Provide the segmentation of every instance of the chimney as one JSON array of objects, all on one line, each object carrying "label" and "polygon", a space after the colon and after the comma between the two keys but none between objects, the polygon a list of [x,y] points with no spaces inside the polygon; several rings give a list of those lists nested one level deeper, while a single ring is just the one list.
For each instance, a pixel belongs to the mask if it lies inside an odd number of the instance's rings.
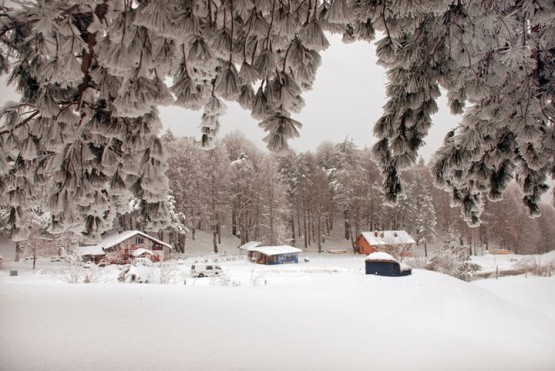
[{"label": "chimney", "polygon": [[377,237],[378,237],[378,233],[377,229],[374,233],[374,236]]}]

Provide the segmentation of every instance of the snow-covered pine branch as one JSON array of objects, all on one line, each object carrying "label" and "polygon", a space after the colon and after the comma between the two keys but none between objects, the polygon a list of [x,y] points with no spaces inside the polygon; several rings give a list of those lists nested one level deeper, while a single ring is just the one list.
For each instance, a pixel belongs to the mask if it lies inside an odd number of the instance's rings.
[{"label": "snow-covered pine branch", "polygon": [[[292,116],[304,106],[302,92],[312,87],[321,58],[319,53],[329,45],[323,31],[342,33],[344,41],[373,40],[376,30],[384,34],[377,46],[379,62],[389,70],[388,102],[373,131],[379,140],[374,149],[384,177],[385,198],[394,203],[402,189],[400,170],[414,164],[429,129],[441,87],[446,88],[451,109],[459,114],[468,106],[459,128],[436,159],[436,179],[448,189],[470,223],[479,222],[483,193],[496,200],[509,178],[515,177],[524,192],[524,201],[533,215],[539,211],[538,199],[546,190],[546,177],[555,176],[554,91],[554,69],[555,5],[549,1],[526,0],[518,2],[425,1],[411,2],[340,0],[273,0],[181,1],[64,0],[53,2],[28,2],[0,9],[0,69],[21,94],[21,108],[5,107],[0,125],[0,165],[2,198],[22,210],[36,204],[52,210],[52,231],[77,230],[94,239],[109,226],[118,206],[133,195],[142,199],[143,211],[154,222],[167,222],[165,203],[168,188],[165,154],[157,139],[161,129],[156,106],[171,103],[192,109],[206,109],[201,126],[205,145],[211,145],[219,127],[214,101],[222,99],[236,101],[250,111],[268,133],[265,140],[272,151],[286,151],[288,139],[297,136],[301,124]],[[169,88],[163,81],[173,81]]]}]

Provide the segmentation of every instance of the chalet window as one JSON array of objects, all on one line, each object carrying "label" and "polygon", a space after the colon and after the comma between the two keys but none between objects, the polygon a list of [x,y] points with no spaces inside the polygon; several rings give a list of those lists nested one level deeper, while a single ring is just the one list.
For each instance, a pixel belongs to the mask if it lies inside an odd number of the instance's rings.
[{"label": "chalet window", "polygon": [[144,242],[144,238],[141,237],[137,237],[136,240],[136,244],[143,244]]}]

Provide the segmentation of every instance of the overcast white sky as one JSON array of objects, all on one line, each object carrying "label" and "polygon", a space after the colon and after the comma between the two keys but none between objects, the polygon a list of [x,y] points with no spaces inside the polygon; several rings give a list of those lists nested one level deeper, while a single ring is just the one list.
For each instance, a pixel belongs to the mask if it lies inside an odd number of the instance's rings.
[{"label": "overcast white sky", "polygon": [[[290,146],[297,151],[314,151],[323,141],[340,142],[349,137],[361,148],[372,145],[375,141],[372,130],[374,124],[380,116],[386,100],[385,93],[386,78],[384,69],[376,64],[375,48],[373,44],[362,42],[347,44],[341,43],[341,37],[337,35],[328,35],[331,45],[322,55],[322,64],[318,71],[313,90],[303,93],[306,103],[302,113],[293,115],[293,118],[303,123],[303,127],[300,131],[300,137],[290,141]],[[260,148],[266,148],[262,139],[265,135],[264,131],[258,127],[258,121],[251,118],[250,113],[242,109],[238,104],[226,102],[228,109],[226,113],[221,119],[220,137],[232,131],[241,131]],[[191,136],[200,137],[199,124],[202,111],[195,112],[177,107],[160,107],[160,115],[164,126],[171,129],[177,136]],[[421,155],[427,160],[441,144],[447,131],[455,126],[460,119],[449,114],[445,100],[442,96],[438,103],[440,111],[433,116],[434,123],[426,140],[427,144],[421,151]],[[0,83],[0,106],[11,100],[18,100],[13,90]]]},{"label": "overcast white sky", "polygon": [[[372,145],[375,141],[372,130],[374,124],[382,113],[382,106],[386,103],[385,86],[387,81],[384,69],[376,64],[376,57],[374,44],[363,42],[344,44],[340,35],[328,35],[331,45],[322,55],[322,64],[319,68],[313,90],[303,93],[306,105],[300,114],[293,114],[292,117],[303,124],[299,137],[289,141],[290,146],[297,151],[314,151],[323,141],[340,142],[349,137],[361,148]],[[258,127],[258,122],[237,104],[226,101],[227,113],[220,119],[221,127],[220,136],[233,131],[241,131],[261,148],[266,148],[262,139],[265,135],[264,131]],[[194,112],[176,107],[160,107],[161,121],[178,136],[189,136],[200,137],[199,125],[202,112]],[[432,117],[434,124],[426,140],[427,146],[420,151],[425,160],[429,160],[431,156],[441,144],[446,133],[455,126],[459,118],[451,115],[447,107],[446,100],[443,96],[438,102],[439,112]]]},{"label": "overcast white sky", "polygon": [[[303,124],[299,137],[289,141],[290,146],[297,151],[314,151],[320,143],[325,141],[340,142],[349,137],[361,148],[372,145],[375,141],[373,134],[373,126],[382,113],[382,106],[386,103],[385,90],[386,81],[385,69],[377,65],[374,45],[364,42],[345,44],[341,41],[341,35],[328,35],[331,45],[322,55],[322,64],[318,71],[313,90],[303,93],[306,104],[302,112],[291,116]],[[226,102],[228,109],[225,115],[220,119],[221,125],[220,137],[232,131],[242,131],[261,148],[266,148],[262,139],[266,134],[248,112],[242,109],[238,104]],[[191,136],[200,137],[198,126],[202,112],[192,112],[176,107],[160,107],[162,122],[178,136]],[[448,112],[445,99],[441,98],[438,104],[441,110],[433,116],[434,124],[426,140],[427,144],[420,153],[427,161],[441,144],[447,131],[454,127],[459,119]]]}]

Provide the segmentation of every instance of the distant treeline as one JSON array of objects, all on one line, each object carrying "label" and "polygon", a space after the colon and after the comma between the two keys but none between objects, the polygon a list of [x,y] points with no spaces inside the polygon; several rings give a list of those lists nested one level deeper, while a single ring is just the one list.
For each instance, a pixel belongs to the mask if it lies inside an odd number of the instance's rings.
[{"label": "distant treeline", "polygon": [[521,200],[523,196],[516,185],[509,187],[500,202],[486,202],[481,226],[469,228],[461,218],[460,209],[450,207],[450,195],[434,186],[428,167],[422,159],[412,168],[402,173],[404,189],[397,205],[384,204],[381,176],[369,148],[360,149],[350,140],[335,144],[325,141],[314,152],[271,154],[260,150],[242,134],[236,133],[225,136],[210,150],[202,148],[192,138],[177,138],[169,130],[162,138],[168,152],[170,188],[176,202],[176,211],[184,213],[190,237],[194,239],[196,230],[212,231],[214,241],[214,252],[218,251],[222,226],[229,226],[242,243],[255,240],[270,244],[290,244],[300,247],[315,245],[320,249],[333,228],[342,228],[346,240],[353,242],[361,231],[388,229],[405,229],[421,244],[437,242],[451,229],[457,231],[462,242],[472,247],[474,254],[492,247],[506,248],[518,253],[542,253],[552,250],[555,237],[555,209],[550,205],[542,205],[542,215],[536,219],[529,218]]}]

